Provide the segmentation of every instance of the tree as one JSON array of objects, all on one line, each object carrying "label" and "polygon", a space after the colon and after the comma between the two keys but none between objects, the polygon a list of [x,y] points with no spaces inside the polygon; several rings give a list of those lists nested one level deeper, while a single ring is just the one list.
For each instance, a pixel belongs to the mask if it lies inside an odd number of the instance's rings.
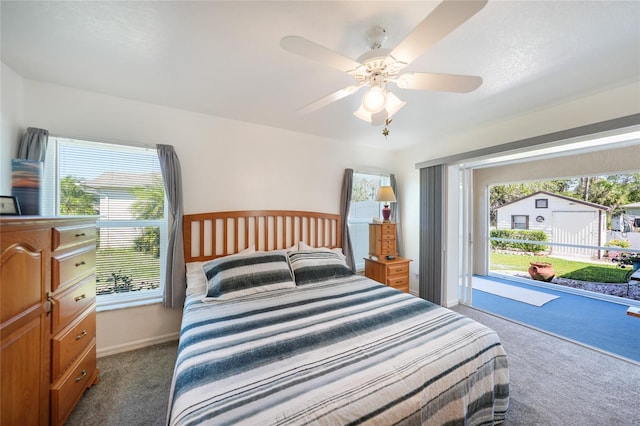
[{"label": "tree", "polygon": [[[131,189],[136,199],[131,208],[137,220],[152,220],[164,218],[164,198],[165,198],[163,182],[159,179],[155,179],[152,184],[141,187],[136,187]],[[157,258],[160,254],[160,233],[158,227],[145,227],[142,235],[134,240],[135,249],[141,252],[150,253]]]},{"label": "tree", "polygon": [[518,183],[503,185],[496,185],[490,188],[490,220],[492,225],[496,226],[496,208],[539,191],[546,191],[554,193],[563,194],[567,191],[570,186],[570,180],[551,180],[526,183]]},{"label": "tree", "polygon": [[351,201],[354,202],[370,201],[374,200],[377,190],[380,184],[380,178],[376,176],[375,178],[358,177],[354,183],[352,193]]},{"label": "tree", "polygon": [[543,190],[553,193],[610,207],[613,212],[619,210],[621,205],[640,201],[640,173],[625,174],[594,176],[585,176],[573,179],[566,179],[502,185],[497,185],[490,188],[491,225],[496,226],[496,208],[518,199],[532,194],[538,191]]},{"label": "tree", "polygon": [[95,194],[91,192],[82,179],[71,176],[68,176],[60,180],[60,215],[96,215],[99,211],[97,207]]},{"label": "tree", "polygon": [[152,220],[164,218],[164,199],[165,198],[163,182],[159,179],[154,179],[152,184],[139,187],[130,188],[136,199],[136,200],[132,205],[132,210],[138,220]]}]

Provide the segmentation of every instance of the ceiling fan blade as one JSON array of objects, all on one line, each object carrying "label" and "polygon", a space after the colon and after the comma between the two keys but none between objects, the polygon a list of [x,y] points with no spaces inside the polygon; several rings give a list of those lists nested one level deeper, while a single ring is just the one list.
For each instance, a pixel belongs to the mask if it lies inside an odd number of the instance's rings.
[{"label": "ceiling fan blade", "polygon": [[332,50],[299,36],[286,36],[281,39],[280,44],[282,48],[292,53],[300,55],[320,62],[342,71],[348,72],[358,68],[361,64]]},{"label": "ceiling fan blade", "polygon": [[300,114],[306,114],[315,111],[343,98],[355,93],[362,85],[358,86],[349,86],[343,89],[341,89],[333,93],[311,103],[301,108],[297,112]]},{"label": "ceiling fan blade", "polygon": [[392,50],[390,54],[395,60],[408,64],[412,62],[421,55],[429,48],[481,10],[486,4],[488,0],[445,0],[439,5],[396,47]]},{"label": "ceiling fan blade", "polygon": [[398,87],[409,89],[426,90],[465,93],[471,92],[479,87],[484,80],[478,76],[448,74],[426,73],[417,73],[409,72],[401,75],[395,81]]}]

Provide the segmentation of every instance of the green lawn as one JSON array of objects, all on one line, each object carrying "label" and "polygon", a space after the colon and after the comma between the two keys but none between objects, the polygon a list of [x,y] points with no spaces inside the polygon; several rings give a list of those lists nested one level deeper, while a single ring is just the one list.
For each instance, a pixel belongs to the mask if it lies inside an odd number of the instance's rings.
[{"label": "green lawn", "polygon": [[103,290],[113,287],[113,274],[117,275],[119,284],[124,284],[126,280],[130,280],[132,286],[131,290],[137,290],[142,287],[147,288],[154,288],[159,287],[160,281],[160,259],[146,253],[137,252],[132,249],[99,249],[96,254],[96,277],[98,289]]},{"label": "green lawn", "polygon": [[543,256],[532,256],[516,254],[508,254],[495,252],[491,252],[490,257],[490,270],[504,270],[517,271],[526,273],[531,262],[548,262],[552,264],[557,277],[593,282],[612,283],[627,283],[627,276],[631,270],[629,267],[623,269],[613,264],[596,264],[562,259]]}]

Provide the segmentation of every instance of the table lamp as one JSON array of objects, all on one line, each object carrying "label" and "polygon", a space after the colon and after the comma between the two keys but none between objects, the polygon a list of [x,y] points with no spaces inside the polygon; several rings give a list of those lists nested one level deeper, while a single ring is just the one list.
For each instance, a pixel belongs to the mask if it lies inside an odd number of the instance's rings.
[{"label": "table lamp", "polygon": [[389,202],[396,202],[396,198],[392,186],[381,186],[378,190],[375,201],[384,202],[384,205],[382,211],[383,219],[383,223],[390,223],[389,217],[390,217],[391,210],[389,207]]}]

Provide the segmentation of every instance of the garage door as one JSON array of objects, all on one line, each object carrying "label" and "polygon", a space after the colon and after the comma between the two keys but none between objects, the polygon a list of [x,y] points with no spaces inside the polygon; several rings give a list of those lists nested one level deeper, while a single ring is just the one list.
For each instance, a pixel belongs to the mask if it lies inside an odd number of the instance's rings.
[{"label": "garage door", "polygon": [[[556,211],[552,213],[552,242],[568,244],[597,246],[599,226],[598,215],[597,211]],[[552,246],[551,253],[556,256],[561,255],[590,258],[598,256],[598,250],[581,248]]]}]

